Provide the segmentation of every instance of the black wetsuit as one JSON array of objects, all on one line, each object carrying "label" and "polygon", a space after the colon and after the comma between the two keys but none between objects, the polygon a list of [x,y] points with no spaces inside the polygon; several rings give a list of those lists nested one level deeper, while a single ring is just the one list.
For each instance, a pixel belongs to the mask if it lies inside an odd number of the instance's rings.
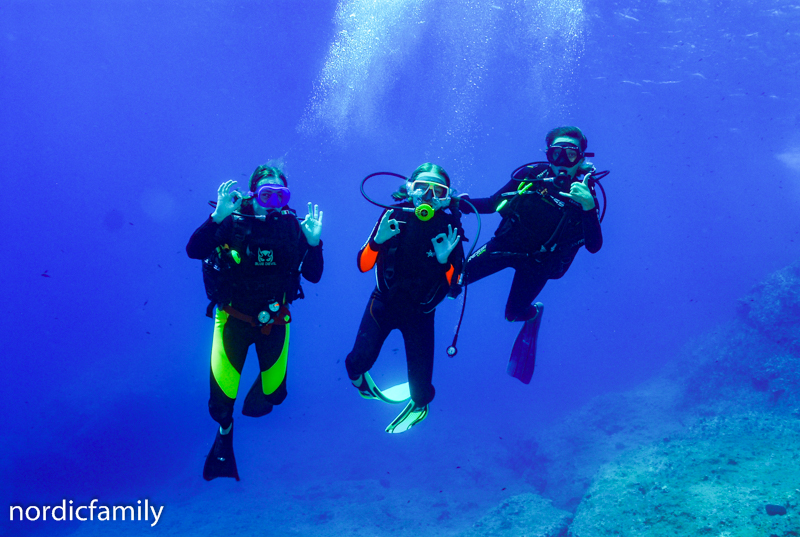
[{"label": "black wetsuit", "polygon": [[373,241],[379,225],[375,226],[367,242],[358,253],[358,267],[363,273],[375,266],[377,285],[370,298],[363,316],[353,348],[346,358],[346,366],[350,380],[355,380],[373,366],[388,335],[394,329],[400,330],[404,340],[411,398],[419,408],[428,404],[436,394],[432,382],[434,351],[434,309],[447,295],[452,278],[460,272],[463,262],[463,250],[461,241],[451,252],[447,264],[440,264],[436,257],[432,239],[442,233],[447,234],[449,224],[463,236],[458,214],[438,210],[429,221],[421,221],[413,213],[395,209],[392,218],[400,221],[400,233],[380,245]]},{"label": "black wetsuit", "polygon": [[272,212],[264,218],[229,216],[217,225],[210,217],[195,231],[186,247],[189,258],[204,260],[224,244],[238,252],[241,261],[231,267],[232,297],[229,305],[224,304],[217,307],[212,348],[210,414],[224,429],[230,425],[241,373],[249,346],[255,344],[261,373],[252,386],[245,400],[243,414],[256,417],[267,414],[286,397],[286,361],[289,339],[289,324],[273,323],[263,325],[257,321],[259,313],[270,311],[270,305],[279,304],[281,315],[288,313],[286,308],[294,299],[303,297],[299,282],[300,274],[313,284],[320,280],[323,269],[322,244],[314,247],[309,246],[294,211]]},{"label": "black wetsuit", "polygon": [[[491,197],[470,200],[480,214],[493,214],[505,199],[508,203],[499,211],[503,218],[493,238],[470,257],[465,270],[465,283],[472,283],[505,268],[514,268],[515,272],[505,311],[506,319],[510,321],[524,321],[536,315],[532,303],[549,279],[558,279],[565,274],[581,246],[595,254],[602,246],[602,236],[595,198],[595,209],[585,211],[579,203],[560,194],[564,189],[559,188],[547,177],[550,167],[544,164],[523,168],[517,175]],[[473,212],[465,202],[459,205],[463,212]],[[531,184],[524,193],[518,193],[519,188]]]}]

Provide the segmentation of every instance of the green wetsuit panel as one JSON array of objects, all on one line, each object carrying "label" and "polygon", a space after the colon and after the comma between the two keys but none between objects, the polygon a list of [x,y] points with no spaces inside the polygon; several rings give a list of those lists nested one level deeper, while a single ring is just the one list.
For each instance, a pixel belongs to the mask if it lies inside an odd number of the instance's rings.
[{"label": "green wetsuit panel", "polygon": [[212,345],[211,364],[212,373],[218,385],[229,399],[235,399],[237,395],[240,378],[240,374],[230,362],[224,348],[223,336],[223,332],[229,316],[225,311],[217,308],[215,320],[215,325]]},{"label": "green wetsuit panel", "polygon": [[285,334],[282,351],[275,363],[269,369],[261,372],[262,388],[264,394],[269,395],[276,391],[283,381],[286,375],[288,354],[290,335],[290,326],[288,323],[285,327]]}]

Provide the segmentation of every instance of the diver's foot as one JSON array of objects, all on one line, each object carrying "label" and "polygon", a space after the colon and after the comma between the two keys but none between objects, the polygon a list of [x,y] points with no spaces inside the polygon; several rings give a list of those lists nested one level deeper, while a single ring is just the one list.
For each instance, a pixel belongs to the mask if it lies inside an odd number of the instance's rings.
[{"label": "diver's foot", "polygon": [[362,398],[380,400],[380,391],[367,371],[356,379],[351,381],[353,386],[357,388]]},{"label": "diver's foot", "polygon": [[206,459],[203,471],[203,478],[208,481],[220,477],[234,478],[238,481],[240,480],[233,450],[233,440],[232,423],[227,434],[222,434],[218,428],[214,443]]},{"label": "diver's foot", "polygon": [[417,406],[412,399],[410,400],[403,411],[385,428],[386,433],[401,433],[406,431],[426,418],[428,414],[428,405],[421,406]]},{"label": "diver's foot", "polygon": [[529,316],[524,322],[534,321],[538,320],[543,312],[543,303],[539,302],[535,302],[537,303],[532,304],[529,310]]}]

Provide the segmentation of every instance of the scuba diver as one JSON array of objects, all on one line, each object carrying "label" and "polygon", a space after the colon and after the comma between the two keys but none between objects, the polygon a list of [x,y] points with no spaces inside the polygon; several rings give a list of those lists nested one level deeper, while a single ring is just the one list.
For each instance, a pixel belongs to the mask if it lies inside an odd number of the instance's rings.
[{"label": "scuba diver", "polygon": [[[408,402],[405,408],[385,430],[390,433],[401,433],[423,420],[428,415],[428,406],[435,394],[432,380],[434,353],[434,316],[436,306],[446,297],[454,276],[460,274],[464,255],[458,232],[461,223],[449,177],[442,167],[427,162],[418,167],[393,196],[399,203],[387,207],[368,200],[386,208],[357,257],[358,268],[363,273],[375,267],[377,286],[371,295],[362,318],[354,345],[345,362],[348,376],[363,398],[381,400],[388,403]],[[369,374],[389,333],[395,329],[400,330],[404,340],[407,361],[408,383],[383,391],[377,387]],[[398,174],[380,173],[370,175],[388,175],[406,179]]]},{"label": "scuba diver", "polygon": [[302,222],[288,205],[290,194],[286,178],[281,168],[268,164],[256,168],[249,180],[249,192],[244,194],[234,189],[235,180],[221,183],[214,212],[192,235],[186,247],[189,258],[203,260],[204,283],[211,302],[207,311],[209,318],[216,307],[211,359],[209,413],[219,425],[215,440],[205,462],[203,477],[207,480],[223,477],[239,478],[233,451],[233,407],[238,392],[241,373],[249,347],[255,345],[260,372],[244,400],[242,415],[253,417],[265,416],[287,396],[286,375],[291,319],[289,304],[303,296],[300,275],[313,284],[320,280],[323,270],[321,233],[322,213],[316,205],[308,204],[308,213]]},{"label": "scuba diver", "polygon": [[[511,322],[525,322],[513,346],[507,373],[526,384],[530,383],[535,363],[536,342],[543,311],[542,302],[533,303],[548,280],[562,278],[582,245],[591,253],[599,251],[603,243],[596,195],[593,190],[597,180],[609,172],[597,172],[592,164],[584,159],[595,155],[586,152],[587,138],[578,127],[565,126],[551,130],[545,137],[547,161],[527,164],[514,171],[510,181],[489,198],[471,199],[464,194],[460,199],[471,201],[462,210],[466,213],[476,210],[481,214],[500,213],[502,220],[492,239],[467,260],[463,281],[467,285],[506,268],[513,268],[515,272],[505,310],[505,319]],[[457,296],[460,289],[456,286],[450,296]]]}]

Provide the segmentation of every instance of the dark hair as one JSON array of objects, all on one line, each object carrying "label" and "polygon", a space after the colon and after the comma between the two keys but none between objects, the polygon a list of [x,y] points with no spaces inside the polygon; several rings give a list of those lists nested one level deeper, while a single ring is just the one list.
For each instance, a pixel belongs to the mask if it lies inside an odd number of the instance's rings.
[{"label": "dark hair", "polygon": [[[432,163],[424,163],[416,168],[408,180],[408,182],[412,182],[422,173],[428,172],[437,174],[445,180],[446,186],[450,187],[451,184],[449,176],[445,170],[442,167]],[[403,200],[408,199],[408,194],[405,183],[398,190],[391,195],[396,200]]]},{"label": "dark hair", "polygon": [[254,191],[258,183],[262,180],[269,177],[275,177],[280,179],[285,187],[288,186],[287,178],[281,168],[272,164],[272,162],[267,162],[269,163],[257,167],[249,179],[249,190]]},{"label": "dark hair", "polygon": [[432,163],[424,163],[416,168],[409,179],[409,182],[413,182],[419,174],[427,172],[434,173],[444,178],[446,182],[446,186],[450,187],[450,179],[448,174],[442,167]]},{"label": "dark hair", "polygon": [[581,151],[585,151],[588,144],[587,138],[579,128],[574,126],[561,126],[563,127],[558,127],[548,132],[545,139],[547,145],[549,148],[554,140],[559,137],[570,137],[579,140]]}]

